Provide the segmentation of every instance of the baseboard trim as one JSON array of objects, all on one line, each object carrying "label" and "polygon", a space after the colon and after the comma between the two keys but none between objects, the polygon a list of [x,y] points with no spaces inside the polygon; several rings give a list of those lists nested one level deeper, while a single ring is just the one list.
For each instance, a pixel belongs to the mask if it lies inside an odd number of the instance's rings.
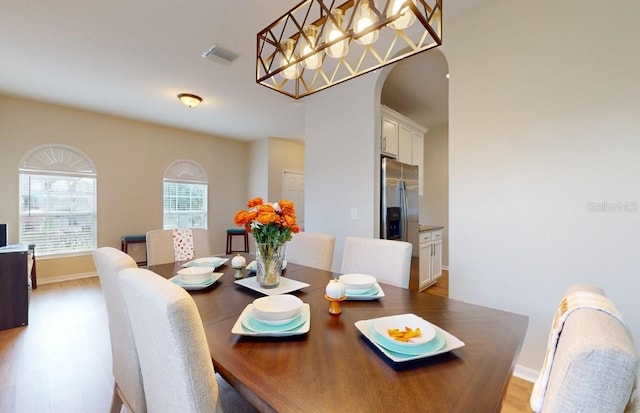
[{"label": "baseboard trim", "polygon": [[523,366],[519,364],[515,367],[513,375],[519,378],[533,383],[537,380],[539,375],[539,371]]},{"label": "baseboard trim", "polygon": [[42,285],[47,284],[61,282],[74,280],[95,277],[99,275],[95,272],[88,272],[84,273],[71,274],[53,277],[39,278],[37,280],[38,285]]}]

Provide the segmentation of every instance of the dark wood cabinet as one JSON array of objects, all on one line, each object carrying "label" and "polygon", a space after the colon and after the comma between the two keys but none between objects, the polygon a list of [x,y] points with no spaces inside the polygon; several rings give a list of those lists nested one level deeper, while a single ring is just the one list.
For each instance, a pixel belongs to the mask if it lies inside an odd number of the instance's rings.
[{"label": "dark wood cabinet", "polygon": [[28,325],[29,289],[29,276],[28,272],[29,268],[28,261],[30,258],[30,245],[12,245],[0,248],[0,330]]}]

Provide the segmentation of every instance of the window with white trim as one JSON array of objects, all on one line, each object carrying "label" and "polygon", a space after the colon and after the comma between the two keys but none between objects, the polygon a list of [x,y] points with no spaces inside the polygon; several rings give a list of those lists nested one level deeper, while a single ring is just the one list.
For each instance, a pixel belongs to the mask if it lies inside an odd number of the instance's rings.
[{"label": "window with white trim", "polygon": [[182,228],[207,228],[208,194],[208,180],[205,172],[197,163],[187,160],[180,160],[169,165],[165,171],[163,183],[163,229]]},{"label": "window with white trim", "polygon": [[96,169],[91,159],[79,150],[66,145],[46,144],[32,149],[23,156],[19,168],[20,213],[19,220],[19,239],[21,243],[36,244],[39,256],[80,253],[93,251],[96,247],[97,231],[96,219],[97,215],[96,195],[97,191],[97,180]]}]

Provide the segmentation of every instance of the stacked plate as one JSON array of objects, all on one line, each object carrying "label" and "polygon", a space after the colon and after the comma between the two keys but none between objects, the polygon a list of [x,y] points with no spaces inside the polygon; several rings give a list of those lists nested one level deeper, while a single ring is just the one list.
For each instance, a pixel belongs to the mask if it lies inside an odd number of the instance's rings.
[{"label": "stacked plate", "polygon": [[174,282],[187,290],[198,290],[206,288],[210,286],[221,277],[224,273],[213,273],[213,267],[188,267],[179,270],[177,275],[171,278],[170,281]]},{"label": "stacked plate", "polygon": [[310,312],[309,305],[302,302],[298,297],[287,294],[267,296],[256,299],[253,303],[248,305],[242,313],[232,329],[232,333],[241,335],[256,336],[283,336],[303,334],[309,331],[310,321]]},{"label": "stacked plate", "polygon": [[414,314],[404,314],[386,317],[355,322],[356,326],[361,332],[368,339],[389,358],[396,362],[408,361],[427,357],[446,352],[464,346],[464,343],[452,335]]},{"label": "stacked plate", "polygon": [[182,267],[211,267],[212,270],[224,264],[230,259],[227,258],[217,257],[208,257],[198,258],[188,262],[182,264]]},{"label": "stacked plate", "polygon": [[345,286],[345,294],[347,300],[371,300],[384,297],[384,293],[382,290],[375,277],[365,274],[349,273],[351,274],[344,274],[339,277],[340,282]]}]

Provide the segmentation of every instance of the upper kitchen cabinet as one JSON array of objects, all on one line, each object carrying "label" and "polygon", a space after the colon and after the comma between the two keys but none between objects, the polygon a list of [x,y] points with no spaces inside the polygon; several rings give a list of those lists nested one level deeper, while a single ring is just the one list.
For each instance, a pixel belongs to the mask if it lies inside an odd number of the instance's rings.
[{"label": "upper kitchen cabinet", "polygon": [[419,166],[419,195],[423,196],[424,166],[424,137],[428,129],[403,115],[383,105],[382,104],[381,109],[382,132],[381,143],[381,154],[392,157],[403,163]]},{"label": "upper kitchen cabinet", "polygon": [[395,158],[397,158],[398,154],[398,122],[388,117],[383,114],[382,117],[382,125],[381,148],[381,152],[385,155]]}]

